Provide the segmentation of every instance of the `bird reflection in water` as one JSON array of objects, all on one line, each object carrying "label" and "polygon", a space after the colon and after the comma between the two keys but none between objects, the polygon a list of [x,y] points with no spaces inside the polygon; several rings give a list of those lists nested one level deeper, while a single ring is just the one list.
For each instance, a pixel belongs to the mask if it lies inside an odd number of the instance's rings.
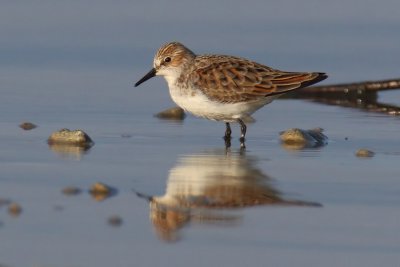
[{"label": "bird reflection in water", "polygon": [[258,159],[246,155],[242,152],[234,153],[228,153],[224,150],[184,156],[179,159],[177,165],[170,170],[166,188],[166,193],[162,196],[147,196],[140,193],[136,193],[140,197],[148,199],[150,204],[150,218],[157,234],[162,240],[170,242],[179,240],[179,230],[190,223],[226,225],[234,225],[240,222],[241,216],[237,213],[238,209],[249,207],[264,205],[299,206],[305,206],[320,207],[320,203],[285,199],[279,191],[272,185],[270,177],[262,172],[256,165]]}]

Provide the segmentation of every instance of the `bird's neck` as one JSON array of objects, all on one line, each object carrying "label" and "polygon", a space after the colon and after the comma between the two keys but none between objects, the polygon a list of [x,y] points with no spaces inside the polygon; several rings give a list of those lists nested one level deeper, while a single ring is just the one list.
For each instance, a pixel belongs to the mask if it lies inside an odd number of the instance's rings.
[{"label": "bird's neck", "polygon": [[178,85],[181,86],[184,84],[187,79],[186,78],[188,71],[188,66],[181,66],[180,68],[176,68],[175,70],[168,73],[169,74],[164,76],[164,77],[166,80],[169,86],[169,87]]}]

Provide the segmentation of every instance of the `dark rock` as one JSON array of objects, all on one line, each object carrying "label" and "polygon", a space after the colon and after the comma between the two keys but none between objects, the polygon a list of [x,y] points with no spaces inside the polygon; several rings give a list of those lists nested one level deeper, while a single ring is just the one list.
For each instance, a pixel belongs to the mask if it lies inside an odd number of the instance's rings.
[{"label": "dark rock", "polygon": [[30,122],[24,122],[20,124],[19,127],[24,130],[31,130],[37,127],[38,126]]}]

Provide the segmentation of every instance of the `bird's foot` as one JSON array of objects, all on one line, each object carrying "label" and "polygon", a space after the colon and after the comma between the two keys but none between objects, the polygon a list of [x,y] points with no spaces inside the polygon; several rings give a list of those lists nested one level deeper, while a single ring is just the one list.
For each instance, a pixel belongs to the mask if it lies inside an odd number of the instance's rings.
[{"label": "bird's foot", "polygon": [[240,147],[241,149],[245,149],[246,147],[245,142],[245,138],[244,137],[240,137],[239,139],[240,143]]}]

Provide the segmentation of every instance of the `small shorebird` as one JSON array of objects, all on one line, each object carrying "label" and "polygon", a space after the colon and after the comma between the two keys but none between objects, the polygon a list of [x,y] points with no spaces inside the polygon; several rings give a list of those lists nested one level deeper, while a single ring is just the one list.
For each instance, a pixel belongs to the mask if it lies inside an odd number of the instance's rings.
[{"label": "small shorebird", "polygon": [[231,133],[230,122],[238,122],[241,127],[240,145],[244,147],[246,131],[246,122],[252,120],[251,114],[284,93],[314,84],[327,78],[326,73],[314,72],[290,72],[277,70],[243,58],[224,55],[197,55],[180,43],[172,42],[164,45],[158,50],[154,58],[153,67],[147,74],[136,83],[135,87],[156,75],[163,76],[167,81],[171,97],[177,105],[196,116],[212,120],[221,121],[226,123],[225,140],[228,147],[230,145]]}]

